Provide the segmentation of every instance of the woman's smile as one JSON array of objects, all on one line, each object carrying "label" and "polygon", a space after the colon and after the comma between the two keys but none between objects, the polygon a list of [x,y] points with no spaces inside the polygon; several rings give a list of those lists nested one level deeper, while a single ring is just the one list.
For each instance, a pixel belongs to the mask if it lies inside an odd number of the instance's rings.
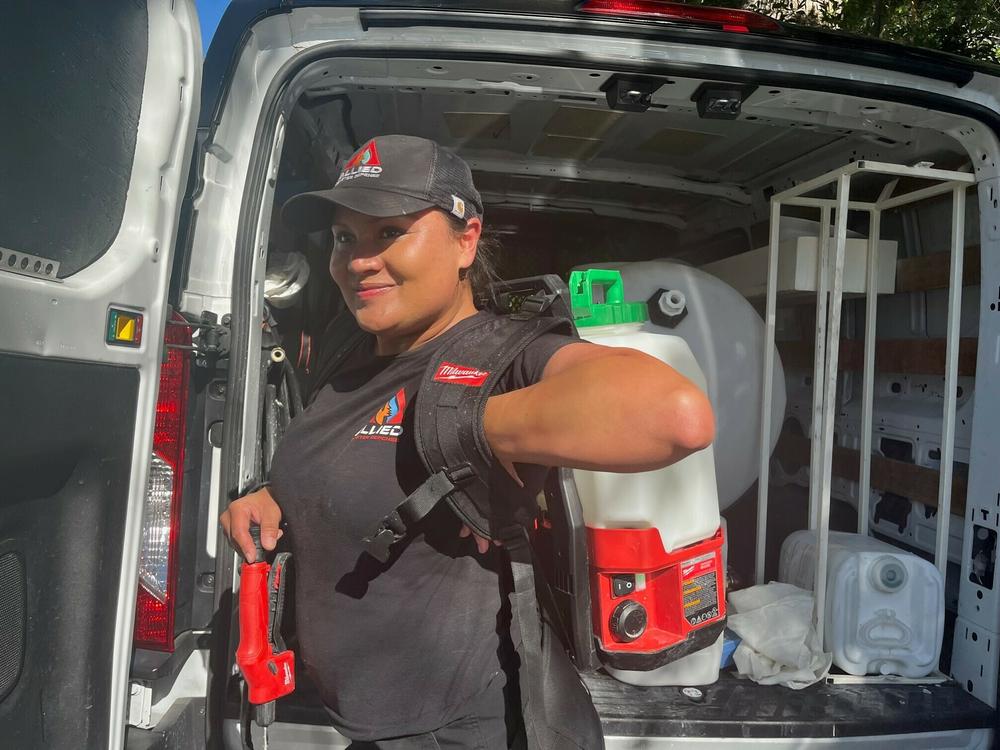
[{"label": "woman's smile", "polygon": [[355,287],[355,295],[360,302],[368,301],[381,296],[393,290],[396,285],[388,284],[362,284]]}]

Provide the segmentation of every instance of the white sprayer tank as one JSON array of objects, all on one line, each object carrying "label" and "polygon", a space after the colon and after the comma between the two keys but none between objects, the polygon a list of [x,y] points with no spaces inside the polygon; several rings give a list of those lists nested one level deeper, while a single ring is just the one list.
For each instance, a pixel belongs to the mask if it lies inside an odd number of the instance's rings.
[{"label": "white sprayer tank", "polygon": [[[599,264],[600,268],[616,270],[621,273],[624,299],[648,300],[662,291],[668,292],[660,305],[665,315],[671,314],[671,307],[683,307],[671,318],[672,328],[648,323],[642,329],[657,335],[680,338],[687,342],[708,382],[701,382],[712,404],[716,420],[716,437],[713,448],[716,459],[719,508],[724,510],[739,499],[756,481],[759,470],[760,422],[763,362],[764,322],[750,303],[737,291],[721,280],[695,267],[667,260],[654,260],[629,263]],[[770,451],[774,449],[783,422],[786,396],[784,375],[780,359],[775,352],[774,359]]]},{"label": "white sprayer tank", "polygon": [[[937,567],[922,558],[870,537],[845,532],[830,532],[824,634],[825,650],[832,652],[834,665],[852,675],[881,674],[916,678],[926,676],[938,667],[942,644],[944,620],[943,584]],[[802,530],[789,535],[781,549],[779,580],[809,590],[813,590],[816,567],[816,531]]]},{"label": "white sprayer tank", "polygon": [[[659,530],[665,551],[669,552],[710,537],[718,530],[720,523],[716,486],[713,448],[710,446],[664,468],[640,473],[621,473],[575,470],[574,477],[587,526],[601,528],[655,528]],[[645,331],[641,322],[605,326],[580,327],[581,338],[601,345],[636,349],[665,362],[704,390],[706,386],[705,379],[689,347],[683,339]],[[621,439],[628,442],[626,433]]]},{"label": "white sprayer tank", "polygon": [[[597,528],[658,529],[665,551],[670,552],[714,536],[720,527],[720,519],[713,446],[709,446],[665,468],[639,473],[616,473],[575,469],[573,473],[586,525]],[[684,338],[664,334],[647,321],[621,322],[608,325],[593,325],[582,319],[574,302],[574,313],[581,338],[605,346],[634,348],[665,362],[706,392],[706,378]],[[634,671],[604,667],[616,679],[634,685],[704,685],[718,680],[723,640],[721,635],[715,644],[661,667],[647,671]],[[592,269],[593,278],[616,278],[617,287],[607,290],[608,299],[622,300],[621,278],[618,273]],[[621,306],[632,306],[633,318],[645,318],[645,303],[625,303]],[[620,439],[627,444],[629,436],[626,432]]]}]

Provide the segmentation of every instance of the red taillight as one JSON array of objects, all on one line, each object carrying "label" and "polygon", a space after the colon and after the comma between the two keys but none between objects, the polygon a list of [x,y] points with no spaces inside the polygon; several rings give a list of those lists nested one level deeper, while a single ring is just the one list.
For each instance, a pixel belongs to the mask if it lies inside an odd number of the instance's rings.
[{"label": "red taillight", "polygon": [[[166,358],[161,368],[157,401],[150,470],[144,513],[142,546],[140,552],[140,580],[137,598],[134,642],[138,647],[167,651],[173,651],[173,632],[176,595],[176,547],[178,539],[183,472],[189,369],[188,351],[175,348],[166,348]],[[167,324],[164,343],[191,346],[191,330],[188,326]]]},{"label": "red taillight", "polygon": [[138,590],[136,609],[136,619],[134,639],[135,645],[139,647],[158,650],[173,651],[173,638],[168,638],[173,626],[173,616],[172,607],[167,608],[170,602],[166,603],[161,602],[155,597],[140,583]]},{"label": "red taillight", "polygon": [[585,0],[577,6],[577,11],[591,14],[621,16],[634,18],[639,17],[667,21],[710,24],[721,27],[726,31],[747,33],[751,31],[776,32],[781,31],[781,26],[777,21],[759,13],[734,9],[687,5],[673,2],[662,2],[658,0]]}]

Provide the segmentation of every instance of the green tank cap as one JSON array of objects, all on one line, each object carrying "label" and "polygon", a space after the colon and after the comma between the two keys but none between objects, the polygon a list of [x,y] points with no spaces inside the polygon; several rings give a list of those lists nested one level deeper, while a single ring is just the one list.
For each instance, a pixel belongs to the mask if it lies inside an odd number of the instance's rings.
[{"label": "green tank cap", "polygon": [[[640,323],[649,319],[645,302],[624,301],[624,290],[620,271],[596,268],[572,272],[569,279],[570,299],[575,322],[578,327],[597,326],[631,323]],[[604,302],[594,302],[593,287],[600,287],[604,289]]]}]

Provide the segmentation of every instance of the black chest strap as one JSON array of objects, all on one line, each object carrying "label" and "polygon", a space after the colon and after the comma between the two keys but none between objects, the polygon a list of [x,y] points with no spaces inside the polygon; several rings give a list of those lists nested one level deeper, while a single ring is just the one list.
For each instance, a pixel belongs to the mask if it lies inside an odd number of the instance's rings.
[{"label": "black chest strap", "polygon": [[381,521],[365,539],[369,553],[381,561],[388,560],[390,546],[405,536],[409,528],[425,516],[441,501],[445,501],[467,526],[481,537],[502,540],[508,528],[530,522],[535,516],[533,507],[491,503],[490,482],[493,460],[483,429],[483,417],[487,400],[513,361],[539,336],[556,330],[571,336],[573,327],[565,319],[546,317],[517,320],[507,317],[485,317],[437,350],[424,374],[415,403],[415,443],[423,464],[432,475]]}]

